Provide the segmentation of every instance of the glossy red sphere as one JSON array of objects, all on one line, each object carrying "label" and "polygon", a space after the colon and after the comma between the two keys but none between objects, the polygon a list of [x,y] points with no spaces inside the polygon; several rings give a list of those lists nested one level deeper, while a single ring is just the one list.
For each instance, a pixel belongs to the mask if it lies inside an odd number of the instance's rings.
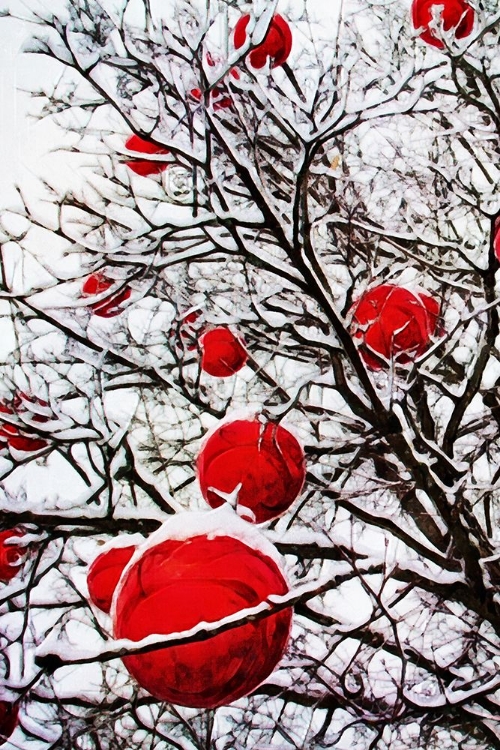
[{"label": "glossy red sphere", "polygon": [[[20,435],[9,435],[8,442],[9,447],[19,452],[32,453],[43,449],[47,447],[48,443],[45,439],[26,435],[18,434]],[[6,426],[1,429],[4,430]]]},{"label": "glossy red sphere", "polygon": [[500,263],[500,219],[495,222],[494,232],[493,245],[494,252],[497,259]]},{"label": "glossy red sphere", "polygon": [[[262,42],[250,51],[249,56],[249,60],[252,66],[257,69],[265,66],[269,57],[271,67],[279,67],[286,61],[290,53],[292,46],[292,35],[289,24],[281,15],[275,14],[272,19],[267,32]],[[247,39],[246,29],[250,20],[250,15],[245,15],[240,18],[235,27],[233,39],[235,48],[238,49],[246,43]]]},{"label": "glossy red sphere", "polygon": [[87,577],[87,582],[90,598],[93,604],[104,612],[109,613],[111,606],[113,594],[124,569],[134,554],[136,548],[133,544],[132,546],[111,548],[102,553],[94,560],[89,569]]},{"label": "glossy red sphere", "polygon": [[[223,87],[215,86],[210,93],[210,103],[215,111],[228,108],[232,106],[232,99],[225,92]],[[200,88],[191,89],[191,95],[196,101],[201,102],[202,98],[202,92]]]},{"label": "glossy red sphere", "polygon": [[4,443],[10,444],[11,440],[19,435],[19,430],[17,426],[7,422],[5,423],[1,423],[0,428],[0,441]]},{"label": "glossy red sphere", "polygon": [[[149,176],[155,174],[159,174],[167,168],[169,162],[164,162],[141,159],[135,159],[125,162],[126,166],[135,173],[141,176]],[[132,135],[126,141],[125,146],[128,150],[140,153],[152,155],[169,154],[168,150],[142,138],[136,135]]]},{"label": "glossy red sphere", "polygon": [[[131,296],[131,292],[130,288],[126,287],[107,298],[95,303],[88,305],[96,316],[105,318],[114,317],[120,314],[124,310],[119,306]],[[110,279],[106,278],[104,274],[97,272],[88,277],[82,287],[82,296],[95,296],[101,294],[111,288],[116,282]]]},{"label": "glossy red sphere", "polygon": [[439,303],[428,294],[413,292],[407,289],[388,284],[383,284],[367,291],[353,307],[351,331],[353,338],[359,342],[361,355],[368,366],[375,371],[388,366],[389,360],[394,360],[401,364],[407,364],[425,352],[436,329],[440,310]]},{"label": "glossy red sphere", "polygon": [[16,728],[18,721],[18,712],[19,712],[17,704],[13,704],[2,700],[0,700],[0,746],[5,744]]},{"label": "glossy red sphere", "polygon": [[15,577],[22,566],[22,559],[25,553],[26,548],[15,543],[6,543],[10,539],[22,539],[22,534],[19,530],[14,528],[0,532],[0,580],[5,582],[10,580]]},{"label": "glossy red sphere", "polygon": [[222,424],[209,438],[202,448],[197,461],[198,478],[203,495],[212,508],[220,507],[226,499],[219,492],[229,495],[235,492],[238,486],[236,510],[241,517],[256,523],[268,521],[279,516],[290,507],[302,489],[305,477],[305,464],[303,450],[294,436],[282,426],[271,423],[263,424],[257,420],[239,420]]},{"label": "glossy red sphere", "polygon": [[33,396],[20,392],[15,394],[10,403],[0,402],[0,414],[6,414],[16,418],[20,417],[22,421],[17,424],[0,421],[0,444],[5,444],[11,449],[18,452],[31,453],[41,450],[47,447],[49,443],[46,439],[30,434],[30,427],[25,420],[41,423],[49,422],[50,416],[39,412],[46,410],[50,411],[48,403]]},{"label": "glossy red sphere", "polygon": [[412,19],[413,25],[416,30],[424,29],[420,34],[420,38],[427,43],[439,49],[443,49],[445,45],[442,40],[437,37],[435,32],[430,26],[434,14],[441,9],[441,23],[444,31],[454,30],[455,37],[459,39],[469,36],[472,31],[474,23],[474,9],[464,0],[413,0],[412,9]]},{"label": "glossy red sphere", "polygon": [[[222,81],[221,85],[214,86],[210,93],[209,101],[215,111],[228,108],[232,106],[232,98],[228,95]],[[206,57],[207,62],[210,67],[214,67],[223,62],[220,58],[212,56],[211,52],[207,52]],[[196,101],[201,102],[203,94],[200,88],[191,89],[191,95]],[[239,79],[240,75],[236,68],[232,68],[229,72],[230,76],[234,79]]]},{"label": "glossy red sphere", "polygon": [[[116,598],[114,617],[114,637],[138,640],[152,634],[168,634],[187,630],[202,622],[214,623],[243,609],[256,606],[272,595],[287,594],[287,585],[275,562],[263,553],[232,537],[199,535],[182,541],[169,539],[145,550],[144,554],[124,572]],[[283,654],[289,635],[292,613],[291,609],[286,609],[266,618],[245,624],[196,643],[175,646],[124,658],[127,668],[140,685],[160,700],[194,708],[213,708],[230,703],[250,693],[273,671]]]},{"label": "glossy red sphere", "polygon": [[225,327],[218,327],[208,331],[201,336],[200,341],[200,345],[202,352],[201,368],[204,372],[215,377],[228,377],[239,371],[245,364],[248,358],[246,350],[238,337],[233,334],[231,330]]}]

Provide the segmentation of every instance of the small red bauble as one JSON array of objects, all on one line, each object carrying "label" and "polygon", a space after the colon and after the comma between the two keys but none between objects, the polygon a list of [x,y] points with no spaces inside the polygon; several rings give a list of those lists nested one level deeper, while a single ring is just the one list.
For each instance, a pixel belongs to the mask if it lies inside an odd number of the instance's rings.
[{"label": "small red bauble", "polygon": [[233,334],[231,330],[225,327],[218,327],[208,331],[201,336],[200,341],[202,352],[201,369],[208,374],[217,377],[228,377],[239,371],[245,364],[248,358],[247,353],[239,338]]},{"label": "small red bauble", "polygon": [[[8,444],[8,447],[22,453],[33,453],[48,447],[48,441],[42,438],[26,434],[30,427],[25,424],[19,426],[7,422],[3,423],[0,420],[0,443]],[[23,418],[29,418],[32,422],[45,423],[51,418],[46,414],[36,413],[32,409],[47,410],[49,407],[48,403],[40,399],[21,392],[16,394],[12,400],[11,405],[0,401],[0,413],[1,413]]]},{"label": "small red bauble", "polygon": [[[288,587],[276,563],[259,549],[255,549],[234,537],[202,534],[185,539],[167,539],[147,549],[124,573],[117,590],[113,613],[115,637],[139,640],[151,634],[167,634],[188,630],[201,622],[214,623],[221,619],[264,602],[272,595],[285,595]],[[282,657],[290,631],[292,611],[288,608],[271,616],[239,626],[199,642],[166,648],[123,658],[127,668],[139,684],[160,700],[195,708],[213,708],[230,703],[248,694],[266,679]]]},{"label": "small red bauble", "polygon": [[[130,288],[126,287],[108,298],[92,304],[89,306],[95,315],[99,317],[114,317],[118,315],[123,311],[119,306],[131,296],[131,292]],[[82,290],[82,296],[95,296],[106,291],[116,282],[107,278],[100,272],[90,275],[83,285]]]},{"label": "small red bauble", "polygon": [[3,423],[0,427],[0,442],[6,443],[10,445],[11,440],[19,436],[19,431],[18,427],[12,424],[8,423]]},{"label": "small red bauble", "polygon": [[5,744],[16,728],[18,721],[18,708],[17,704],[13,704],[2,700],[0,700],[0,746]]},{"label": "small red bauble", "polygon": [[[125,162],[126,166],[135,173],[141,176],[149,176],[155,174],[159,174],[167,168],[169,162],[164,162],[148,160],[135,159],[130,161]],[[128,150],[140,153],[154,155],[167,154],[171,153],[166,149],[156,145],[136,135],[132,135],[126,141],[125,146]]]},{"label": "small red bauble", "polygon": [[200,311],[196,310],[180,316],[180,321],[170,329],[169,335],[172,346],[189,351],[196,350],[199,331],[199,327],[197,322],[201,315]]},{"label": "small red bauble", "polygon": [[132,546],[116,547],[107,550],[98,556],[91,565],[87,577],[87,581],[90,598],[94,605],[104,612],[109,613],[114,592],[124,569],[134,554],[136,547]]},{"label": "small red bauble", "polygon": [[0,532],[0,581],[9,581],[15,577],[22,566],[22,562],[20,562],[24,556],[26,548],[15,543],[6,543],[10,540],[23,538],[21,532],[17,529],[11,529]]},{"label": "small red bauble", "polygon": [[53,417],[51,409],[48,402],[30,394],[21,391],[16,393],[13,400],[13,409],[19,414],[23,414],[33,421],[40,423],[46,423]]},{"label": "small red bauble", "polygon": [[261,523],[276,518],[288,509],[301,491],[305,477],[304,453],[296,438],[282,426],[271,423],[263,424],[256,420],[239,420],[223,424],[208,438],[197,459],[198,478],[203,496],[213,508],[221,506],[227,496],[237,491],[236,510],[241,517],[256,523]]},{"label": "small red bauble", "polygon": [[383,284],[367,291],[353,307],[353,314],[351,332],[354,338],[359,341],[361,354],[366,364],[373,370],[378,370],[388,366],[388,361],[392,359],[401,364],[406,364],[423,354],[429,345],[431,337],[436,330],[440,310],[439,303],[429,295],[388,284]]},{"label": "small red bauble", "polygon": [[474,23],[474,9],[464,0],[413,0],[412,9],[412,19],[413,25],[416,30],[424,29],[420,34],[420,38],[427,43],[439,49],[443,49],[445,45],[443,41],[436,36],[436,32],[430,26],[434,14],[440,15],[440,22],[444,31],[454,30],[455,37],[459,39],[469,36],[472,31]]},{"label": "small red bauble", "polygon": [[[249,59],[253,68],[261,68],[265,66],[269,57],[271,67],[279,67],[286,61],[290,53],[292,46],[292,34],[289,26],[286,20],[280,14],[275,14],[272,19],[267,32],[262,42],[249,52]],[[240,18],[235,27],[233,40],[235,48],[238,49],[246,43],[247,39],[246,29],[250,20],[250,15],[245,15]]]},{"label": "small red bauble", "polygon": [[[210,103],[215,111],[228,108],[232,106],[232,100],[228,95],[224,93],[224,89],[216,85],[210,92]],[[202,96],[202,92],[199,88],[191,89],[191,95],[196,101],[201,102]]]},{"label": "small red bauble", "polygon": [[[215,86],[210,92],[210,103],[215,111],[222,109],[228,108],[232,106],[232,99],[225,91],[223,86]],[[209,66],[214,67],[221,62],[219,58],[213,57],[208,51],[206,58]],[[191,95],[196,101],[200,102],[202,98],[202,92],[200,88],[191,89]],[[230,71],[230,75],[235,79],[239,79],[239,72],[234,67]]]},{"label": "small red bauble", "polygon": [[105,277],[103,274],[98,272],[93,274],[87,278],[82,287],[82,293],[86,296],[94,296],[102,293],[109,289],[113,282]]},{"label": "small red bauble", "polygon": [[496,258],[500,263],[500,221],[498,218],[495,223],[494,230],[493,247]]},{"label": "small red bauble", "polygon": [[[28,453],[36,452],[47,447],[48,442],[42,438],[38,438],[24,435],[13,435],[8,438],[8,443],[9,447],[15,449],[16,451]],[[5,425],[2,429],[5,429]]]}]

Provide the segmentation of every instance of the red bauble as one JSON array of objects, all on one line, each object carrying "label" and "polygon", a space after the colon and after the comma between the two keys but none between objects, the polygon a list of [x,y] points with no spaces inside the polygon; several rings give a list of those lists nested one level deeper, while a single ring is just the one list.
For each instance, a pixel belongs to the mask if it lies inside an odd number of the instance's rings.
[{"label": "red bauble", "polygon": [[[124,302],[131,296],[131,292],[130,288],[126,287],[125,288],[106,299],[89,305],[95,316],[108,318],[117,316],[123,311],[120,306]],[[104,292],[114,285],[115,281],[108,279],[102,273],[98,272],[91,275],[83,284],[82,291],[82,296],[95,296]]]},{"label": "red bauble", "polygon": [[[146,549],[140,558],[125,571],[117,591],[113,614],[115,637],[139,640],[151,634],[168,634],[187,630],[202,622],[212,623],[267,600],[269,596],[287,594],[288,587],[275,562],[262,552],[231,536],[214,536],[204,534],[181,540],[168,539]],[[124,658],[127,668],[139,684],[160,700],[194,708],[213,708],[230,703],[248,694],[267,678],[282,657],[289,635],[292,613],[290,608],[263,619],[245,624],[196,643],[174,646]]]},{"label": "red bauble", "polygon": [[424,29],[420,34],[420,38],[427,43],[439,49],[443,49],[445,45],[443,41],[438,38],[435,31],[429,27],[435,13],[441,9],[441,22],[444,32],[455,28],[454,35],[459,39],[467,37],[471,34],[474,23],[474,9],[464,0],[413,0],[412,9],[412,20],[415,30]]},{"label": "red bauble", "polygon": [[198,335],[200,331],[197,321],[201,315],[200,311],[196,310],[180,316],[180,321],[171,327],[169,334],[172,346],[183,350],[192,351],[197,349]]},{"label": "red bauble", "polygon": [[[135,159],[124,163],[135,173],[141,176],[149,176],[155,174],[159,174],[167,168],[169,162],[164,162],[148,160]],[[140,153],[154,155],[167,154],[171,153],[166,149],[156,145],[136,135],[131,135],[126,142],[125,146],[128,150]]]},{"label": "red bauble", "polygon": [[215,377],[228,377],[239,371],[245,364],[248,358],[247,353],[239,338],[234,335],[231,330],[225,327],[218,327],[208,331],[201,336],[200,340],[200,344],[202,351],[201,367],[204,372]]},{"label": "red bauble", "polygon": [[114,592],[124,569],[134,554],[136,547],[132,546],[116,547],[107,550],[98,556],[91,565],[87,577],[87,581],[90,598],[94,605],[104,612],[109,613]]},{"label": "red bauble", "polygon": [[[16,451],[26,453],[33,453],[48,447],[48,440],[25,433],[30,429],[26,424],[19,426],[7,422],[3,423],[0,420],[0,443],[4,443]],[[10,405],[4,402],[0,403],[0,413],[8,414],[14,416],[18,415],[24,418],[28,417],[32,422],[44,423],[50,420],[50,416],[39,413],[33,412],[31,408],[47,409],[49,405],[44,401],[21,392],[22,393],[16,393]]]},{"label": "red bauble", "polygon": [[[267,32],[262,42],[249,52],[249,58],[251,65],[255,68],[261,68],[265,66],[268,58],[270,58],[270,67],[276,67],[281,66],[287,59],[290,53],[292,45],[292,34],[289,26],[286,20],[280,14],[275,14],[272,19]],[[250,20],[250,15],[244,15],[239,19],[234,30],[234,45],[237,50],[246,43],[247,39],[246,29]]]},{"label": "red bauble", "polygon": [[[210,103],[215,111],[222,109],[228,108],[232,106],[232,99],[225,91],[223,86],[215,86],[210,93]],[[221,62],[219,58],[212,56],[210,52],[207,52],[206,58],[209,66],[214,67]],[[202,92],[200,88],[191,89],[191,95],[196,101],[200,102],[202,98]],[[239,72],[234,67],[230,71],[230,75],[235,79],[239,79]]]},{"label": "red bauble", "polygon": [[393,359],[401,364],[406,364],[423,354],[429,345],[431,336],[435,333],[440,310],[439,303],[429,295],[388,284],[383,284],[367,291],[353,307],[353,316],[351,330],[353,337],[359,341],[361,354],[367,365],[375,371],[388,366],[388,360]]},{"label": "red bauble", "polygon": [[[13,435],[8,438],[8,443],[9,447],[15,449],[16,451],[28,453],[36,452],[47,447],[48,442],[42,438],[38,438],[24,435]],[[5,425],[2,429],[5,429]]]},{"label": "red bauble", "polygon": [[[223,87],[215,86],[210,93],[210,103],[215,111],[228,108],[232,106],[232,99],[225,93]],[[202,96],[202,92],[199,88],[191,89],[191,95],[196,101],[201,102]]]},{"label": "red bauble", "polygon": [[97,272],[88,277],[84,283],[82,289],[82,294],[85,296],[95,296],[101,294],[106,291],[112,286],[114,282],[106,277],[101,273]]},{"label": "red bauble", "polygon": [[13,704],[2,700],[0,700],[0,746],[5,744],[16,728],[18,721],[18,708],[17,704]]},{"label": "red bauble", "polygon": [[497,259],[500,263],[500,220],[497,219],[495,223],[494,233],[493,246],[494,252]]},{"label": "red bauble", "polygon": [[264,424],[256,420],[239,420],[223,424],[212,434],[204,445],[197,459],[197,469],[200,486],[204,497],[213,508],[221,506],[225,500],[218,492],[230,495],[242,484],[237,494],[237,512],[241,517],[256,523],[261,523],[277,517],[288,509],[301,491],[305,477],[304,453],[296,438],[282,426],[271,423]]},{"label": "red bauble", "polygon": [[15,437],[19,435],[19,431],[18,427],[12,424],[8,423],[2,423],[0,426],[0,441],[9,444],[11,440]]},{"label": "red bauble", "polygon": [[50,406],[48,402],[30,394],[21,391],[15,394],[13,401],[13,405],[15,410],[18,414],[22,414],[29,419],[35,422],[44,423],[48,422],[53,416]]},{"label": "red bauble", "polygon": [[22,562],[19,562],[25,554],[26,548],[15,543],[6,543],[10,539],[21,539],[23,534],[17,529],[11,529],[0,532],[0,580],[5,582],[10,580],[15,577],[22,566]]}]

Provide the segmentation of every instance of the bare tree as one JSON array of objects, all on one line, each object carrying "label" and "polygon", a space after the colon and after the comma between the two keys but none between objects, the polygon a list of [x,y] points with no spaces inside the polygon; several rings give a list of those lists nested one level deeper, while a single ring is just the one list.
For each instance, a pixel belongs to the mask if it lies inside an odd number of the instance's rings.
[{"label": "bare tree", "polygon": [[[10,744],[28,748],[360,748],[499,748],[500,632],[498,517],[500,402],[498,323],[500,101],[497,54],[500,19],[495,2],[446,1],[423,21],[403,3],[355,1],[330,14],[309,0],[276,10],[274,3],[181,3],[170,9],[143,2],[121,4],[76,0],[65,8],[25,11],[36,29],[28,51],[59,64],[60,78],[35,92],[41,114],[59,124],[78,177],[70,187],[55,178],[18,191],[18,204],[2,213],[1,315],[10,353],[2,365],[0,457],[3,521],[11,549],[0,608],[2,702],[20,716]],[[244,414],[290,430],[305,451],[307,480],[287,512],[258,527],[281,556],[290,591],[234,619],[202,624],[195,633],[154,634],[153,641],[136,645],[113,640],[111,621],[88,600],[87,571],[105,540],[147,538],[169,517],[208,509],[195,467],[206,432]],[[130,675],[121,658],[204,641],[252,622],[261,622],[293,607],[293,632],[279,667],[248,696],[216,709],[190,709],[149,695]],[[214,363],[210,361],[208,334],[216,334]],[[461,12],[450,27],[449,7]]]}]

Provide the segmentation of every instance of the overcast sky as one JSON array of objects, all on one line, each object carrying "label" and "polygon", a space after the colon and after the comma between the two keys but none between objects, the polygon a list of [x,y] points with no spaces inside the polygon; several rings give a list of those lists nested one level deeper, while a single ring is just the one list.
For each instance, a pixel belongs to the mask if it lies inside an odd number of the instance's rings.
[{"label": "overcast sky", "polygon": [[[28,113],[34,109],[29,95],[23,91],[41,84],[48,85],[51,79],[55,81],[57,73],[55,63],[38,55],[22,54],[22,46],[30,36],[31,26],[18,20],[1,18],[0,23],[0,94],[2,105],[0,156],[2,167],[2,177],[0,181],[0,207],[4,207],[15,198],[13,186],[16,182],[26,183],[30,175],[44,173],[50,161],[54,169],[53,155],[47,154],[56,144],[56,130],[50,121],[40,122],[28,117]],[[16,9],[22,9],[21,2],[15,2]]]}]

